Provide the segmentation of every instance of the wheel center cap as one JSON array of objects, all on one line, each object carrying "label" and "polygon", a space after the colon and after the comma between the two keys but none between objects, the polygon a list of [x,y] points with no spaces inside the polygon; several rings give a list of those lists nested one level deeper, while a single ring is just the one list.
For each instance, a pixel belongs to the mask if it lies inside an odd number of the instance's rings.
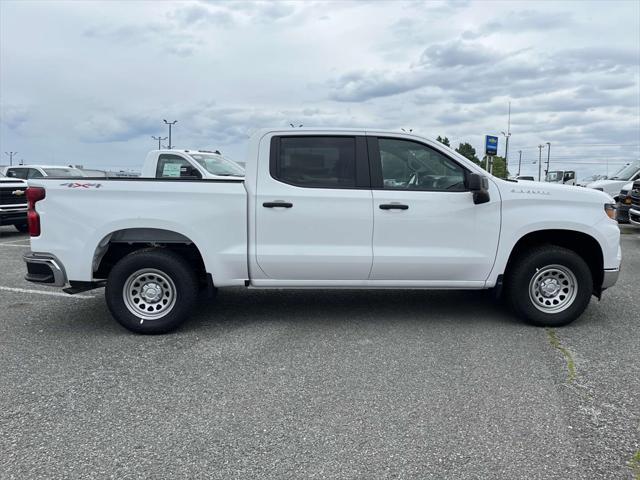
[{"label": "wheel center cap", "polygon": [[162,294],[162,290],[160,286],[154,283],[147,283],[142,288],[141,296],[149,303],[154,303],[160,300]]},{"label": "wheel center cap", "polygon": [[560,289],[560,285],[558,283],[555,279],[548,279],[543,281],[540,287],[541,293],[546,297],[552,297],[556,295]]}]

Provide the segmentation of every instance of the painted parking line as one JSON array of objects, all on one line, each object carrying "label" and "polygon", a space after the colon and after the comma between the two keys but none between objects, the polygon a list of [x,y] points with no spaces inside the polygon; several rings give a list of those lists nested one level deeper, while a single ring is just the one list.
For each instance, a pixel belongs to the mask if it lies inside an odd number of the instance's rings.
[{"label": "painted parking line", "polygon": [[23,245],[4,243],[0,242],[0,247],[15,247],[24,248],[28,248],[31,246],[28,244]]},{"label": "painted parking line", "polygon": [[11,244],[21,242],[26,242],[27,244],[31,241],[27,238],[19,238],[17,239],[0,242],[0,244]]},{"label": "painted parking line", "polygon": [[96,296],[88,295],[78,295],[80,294],[70,295],[65,293],[59,292],[53,292],[31,289],[18,288],[12,287],[0,286],[0,291],[7,291],[19,293],[36,294],[63,297],[71,299],[92,299]]}]

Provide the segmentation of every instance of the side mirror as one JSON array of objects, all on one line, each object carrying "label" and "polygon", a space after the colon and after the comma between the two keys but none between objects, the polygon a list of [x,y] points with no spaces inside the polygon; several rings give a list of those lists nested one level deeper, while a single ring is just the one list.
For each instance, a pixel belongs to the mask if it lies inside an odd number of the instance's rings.
[{"label": "side mirror", "polygon": [[466,180],[466,185],[469,190],[473,193],[473,198],[474,204],[479,204],[486,203],[490,201],[489,189],[489,185],[487,177],[476,173],[468,173]]}]

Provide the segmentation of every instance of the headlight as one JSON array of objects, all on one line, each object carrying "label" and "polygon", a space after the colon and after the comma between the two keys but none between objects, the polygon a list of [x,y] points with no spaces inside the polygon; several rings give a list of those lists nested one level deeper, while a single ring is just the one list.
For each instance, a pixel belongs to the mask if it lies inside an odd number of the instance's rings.
[{"label": "headlight", "polygon": [[604,209],[607,216],[611,219],[615,220],[616,217],[615,212],[615,205],[610,203],[606,203],[605,205],[604,203]]}]

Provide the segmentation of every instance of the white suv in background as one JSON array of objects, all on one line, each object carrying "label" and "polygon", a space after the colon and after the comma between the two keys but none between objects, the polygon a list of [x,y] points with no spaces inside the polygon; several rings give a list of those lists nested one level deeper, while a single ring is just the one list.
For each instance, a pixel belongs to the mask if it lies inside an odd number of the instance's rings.
[{"label": "white suv in background", "polygon": [[60,177],[71,178],[76,177],[80,178],[85,176],[82,171],[76,168],[58,165],[20,165],[18,166],[14,166],[4,167],[4,175],[10,178],[17,178],[25,180],[34,178],[53,177]]}]

